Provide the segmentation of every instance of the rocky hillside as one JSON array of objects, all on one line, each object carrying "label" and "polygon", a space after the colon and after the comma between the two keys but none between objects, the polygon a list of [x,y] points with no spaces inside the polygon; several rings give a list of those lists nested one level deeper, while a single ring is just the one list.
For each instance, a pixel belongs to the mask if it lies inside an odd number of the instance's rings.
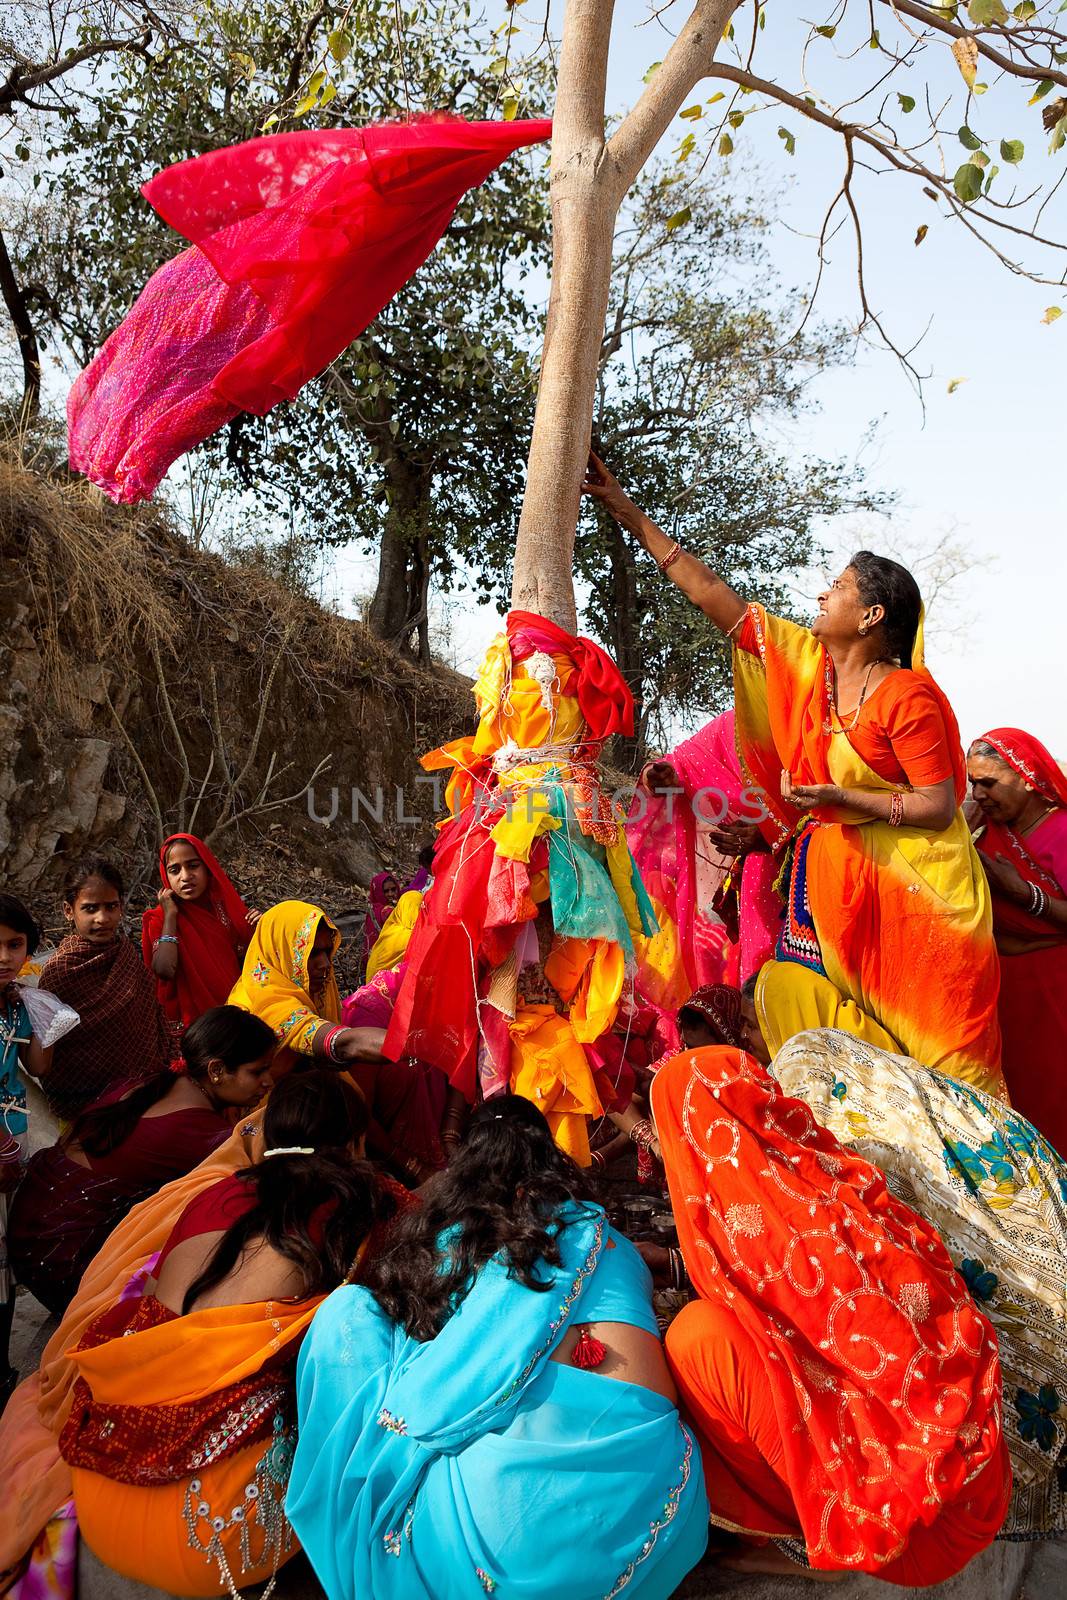
[{"label": "rocky hillside", "polygon": [[[132,910],[155,892],[155,854],[159,835],[187,827],[209,837],[253,902],[262,905],[289,894],[318,897],[338,911],[359,906],[359,890],[383,864],[408,868],[426,837],[434,803],[432,787],[415,784],[419,754],[471,726],[473,711],[467,682],[447,669],[426,675],[373,639],[364,628],[280,587],[257,568],[236,566],[192,549],[158,507],[115,508],[91,487],[56,470],[31,471],[0,452],[0,878],[54,926],[57,887],[70,857],[88,848],[103,850],[122,866],[133,885]],[[315,810],[329,822],[310,817],[307,784],[314,773]],[[368,797],[353,821],[353,789]],[[397,788],[407,801],[398,818]]]}]

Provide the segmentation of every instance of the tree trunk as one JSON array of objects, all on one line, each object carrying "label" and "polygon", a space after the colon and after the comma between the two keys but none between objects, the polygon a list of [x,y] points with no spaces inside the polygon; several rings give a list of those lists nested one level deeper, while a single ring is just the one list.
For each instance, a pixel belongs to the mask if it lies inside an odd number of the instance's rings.
[{"label": "tree trunk", "polygon": [[0,234],[0,294],[8,311],[15,331],[23,367],[23,397],[19,421],[24,425],[34,420],[39,411],[41,376],[40,358],[37,337],[26,302],[18,283],[2,234]]},{"label": "tree trunk", "polygon": [[368,625],[376,637],[403,647],[418,622],[417,610],[412,610],[412,569],[417,573],[416,583],[421,587],[421,570],[417,559],[429,504],[430,477],[424,468],[416,466],[399,452],[383,450],[382,464],[390,494],[381,534],[378,582],[367,616]]},{"label": "tree trunk", "polygon": [[621,202],[691,90],[708,69],[737,0],[696,0],[692,13],[638,101],[609,141],[605,142],[605,86],[614,0],[566,0],[551,156],[553,268],[538,395],[515,558],[512,606],[537,612],[573,632],[577,626],[572,567],[576,523],[589,445],[599,359],[609,295],[614,229]]}]

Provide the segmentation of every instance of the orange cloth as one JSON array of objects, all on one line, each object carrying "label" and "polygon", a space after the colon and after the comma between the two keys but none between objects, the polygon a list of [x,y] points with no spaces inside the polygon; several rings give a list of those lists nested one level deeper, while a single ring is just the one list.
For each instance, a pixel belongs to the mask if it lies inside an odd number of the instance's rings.
[{"label": "orange cloth", "polygon": [[[119,1574],[175,1595],[208,1596],[219,1594],[227,1568],[238,1588],[263,1581],[298,1549],[282,1513],[292,1423],[278,1411],[273,1434],[234,1449],[196,1471],[194,1492],[187,1468],[173,1482],[149,1487],[120,1481],[78,1465],[72,1468],[73,1491],[81,1535],[100,1560]],[[269,1362],[272,1371],[290,1372],[303,1336],[325,1295],[297,1302],[270,1302],[211,1308],[124,1333],[71,1354],[98,1405],[151,1407],[165,1429],[168,1408],[192,1406],[261,1372]],[[195,1520],[195,1544],[191,1538],[186,1513]],[[221,1516],[227,1525],[216,1532],[210,1523]],[[232,1516],[234,1506],[242,1509],[239,1521]],[[255,1484],[254,1503],[245,1491]]]},{"label": "orange cloth", "polygon": [[[807,894],[827,977],[846,999],[854,1001],[920,1063],[1004,1097],[997,1004],[999,972],[988,887],[961,812],[941,833],[891,825],[846,811],[819,810],[807,857]],[[967,771],[951,706],[922,664],[921,630],[912,669],[893,673],[870,695],[850,733],[834,732],[827,683],[828,654],[808,630],[751,606],[737,640],[734,658],[737,733],[744,766],[767,792],[770,806],[794,827],[798,818],[778,797],[781,771],[788,770],[798,784],[830,784],[873,792],[932,784],[951,777],[962,800]]]},{"label": "orange cloth", "polygon": [[69,1414],[77,1368],[69,1352],[78,1345],[91,1321],[113,1304],[129,1279],[161,1249],[186,1204],[204,1190],[258,1158],[262,1150],[262,1108],[241,1120],[228,1140],[192,1172],[170,1183],[128,1213],[87,1269],[73,1301],[45,1349],[38,1372],[18,1386],[0,1420],[0,1478],[4,1491],[4,1513],[0,1520],[0,1569],[15,1564],[29,1549],[50,1517],[71,1493],[71,1474],[58,1452],[58,1438]]},{"label": "orange cloth", "polygon": [[882,1173],[846,1149],[746,1053],[727,1047],[711,1047],[673,1057],[653,1079],[651,1099],[685,1263],[703,1304],[682,1314],[668,1335],[667,1357],[706,1446],[706,1481],[713,1520],[755,1534],[800,1533],[816,1569],[869,1571],[898,1582],[934,1583],[949,1576],[995,1537],[1008,1506],[1012,1479],[1000,1419],[1001,1377],[995,1333],[979,1312],[933,1228],[891,1195]]},{"label": "orange cloth", "polygon": [[508,1028],[511,1040],[511,1091],[530,1100],[544,1113],[556,1143],[582,1167],[591,1165],[588,1136],[588,1118],[603,1114],[593,1073],[581,1044],[576,1039],[567,1019],[547,1005],[520,1005]]}]

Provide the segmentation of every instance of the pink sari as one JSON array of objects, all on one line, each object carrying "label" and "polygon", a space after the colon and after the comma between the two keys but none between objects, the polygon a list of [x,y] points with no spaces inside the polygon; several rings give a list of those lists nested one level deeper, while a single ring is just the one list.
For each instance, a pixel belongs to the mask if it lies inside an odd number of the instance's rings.
[{"label": "pink sari", "polygon": [[667,756],[685,793],[662,796],[637,791],[627,826],[627,839],[662,926],[665,918],[675,926],[690,991],[712,983],[740,984],[772,957],[783,906],[773,887],[779,862],[769,852],[752,852],[744,860],[739,891],[739,940],[735,942],[712,904],[732,865],[709,840],[708,829],[725,821],[759,822],[764,814],[758,788],[744,779],[734,741],[734,715],[732,711],[715,718]]}]

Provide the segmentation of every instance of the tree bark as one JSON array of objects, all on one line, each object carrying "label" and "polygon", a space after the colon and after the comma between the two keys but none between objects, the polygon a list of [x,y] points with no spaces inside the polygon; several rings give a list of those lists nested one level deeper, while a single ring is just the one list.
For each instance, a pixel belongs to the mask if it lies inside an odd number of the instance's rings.
[{"label": "tree bark", "polygon": [[14,327],[23,367],[23,396],[20,418],[23,425],[33,421],[38,414],[40,401],[41,371],[39,348],[36,334],[25,299],[17,280],[2,233],[0,235],[0,292]]},{"label": "tree bark", "polygon": [[367,615],[368,625],[375,636],[403,647],[419,620],[416,610],[412,610],[412,570],[416,575],[416,586],[422,586],[418,555],[428,508],[430,481],[429,475],[398,452],[383,451],[382,465],[390,495],[381,533],[378,581]]},{"label": "tree bark", "polygon": [[535,611],[573,632],[577,628],[572,568],[575,531],[589,445],[599,359],[609,295],[615,223],[622,200],[689,93],[714,61],[715,51],[738,0],[697,0],[691,15],[637,103],[608,142],[605,138],[605,86],[614,0],[566,0],[552,145],[551,199],[553,235],[552,280],[526,486],[518,530],[512,597],[512,607]]}]

